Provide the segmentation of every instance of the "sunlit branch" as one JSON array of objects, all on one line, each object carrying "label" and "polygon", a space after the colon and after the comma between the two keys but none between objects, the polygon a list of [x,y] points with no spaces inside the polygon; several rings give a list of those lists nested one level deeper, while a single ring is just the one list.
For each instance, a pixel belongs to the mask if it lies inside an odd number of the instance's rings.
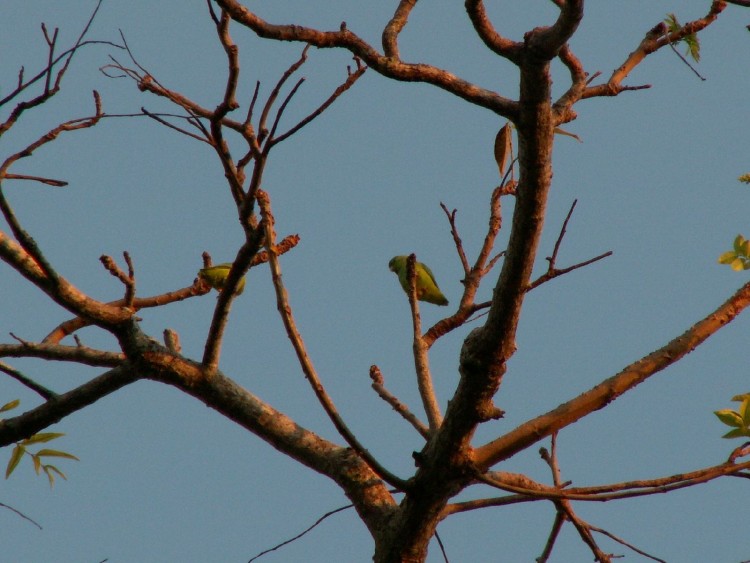
[{"label": "sunlit branch", "polygon": [[54,179],[36,176],[21,174],[5,173],[5,180],[26,180],[39,182],[48,185],[55,187],[64,187],[68,185],[67,181],[58,180]]},{"label": "sunlit branch", "polygon": [[638,47],[632,52],[621,66],[616,69],[605,84],[587,87],[583,93],[583,99],[597,96],[614,96],[623,91],[650,87],[648,85],[633,87],[622,86],[622,81],[649,55],[663,47],[680,40],[686,36],[699,32],[715,21],[718,16],[726,7],[726,0],[714,0],[707,15],[702,18],[687,23],[678,30],[670,33],[665,23],[661,22],[648,31]]},{"label": "sunlit branch", "polygon": [[465,0],[465,8],[477,34],[482,40],[488,48],[497,54],[517,64],[523,49],[522,44],[510,40],[500,35],[489,20],[482,0]]},{"label": "sunlit branch", "polygon": [[21,345],[11,344],[0,344],[0,357],[30,357],[51,360],[74,362],[90,366],[107,367],[114,367],[119,365],[125,360],[125,356],[119,352],[109,352],[78,345],[74,346],[68,346],[43,342],[39,343],[21,341]]},{"label": "sunlit branch", "polygon": [[[273,89],[267,100],[261,113],[258,126],[259,136],[259,142],[263,142],[268,134],[267,121],[274,104],[282,88],[286,82],[307,60],[309,44],[303,50],[299,59],[290,66],[282,75]],[[277,118],[278,120],[278,111]]]},{"label": "sunlit branch", "polygon": [[[23,66],[19,72],[18,83],[13,91],[0,101],[1,106],[12,100],[27,88],[41,79],[45,78],[45,84],[43,92],[31,100],[20,102],[12,111],[6,121],[0,124],[0,136],[13,126],[23,112],[44,103],[58,92],[62,81],[77,50],[85,45],[96,44],[104,44],[118,48],[123,47],[108,41],[83,41],[103,1],[99,0],[89,19],[74,45],[55,58],[54,53],[58,32],[57,27],[51,40],[47,32],[46,26],[42,23],[42,30],[48,46],[48,60],[45,68],[29,80],[24,82],[24,71]],[[52,84],[53,69],[59,62],[64,60],[62,68],[58,71]]]},{"label": "sunlit branch", "polygon": [[[574,510],[571,502],[567,499],[557,499],[553,501],[556,508],[558,516],[563,516],[574,525],[584,543],[587,545],[594,555],[594,560],[603,563],[608,563],[610,559],[609,555],[602,552],[591,533],[590,526],[587,522],[580,518]],[[562,482],[560,467],[558,463],[557,448],[557,434],[553,433],[551,437],[551,453],[544,448],[541,449],[540,454],[549,466],[552,473],[553,481],[554,485],[557,490],[561,490],[567,485]]]},{"label": "sunlit branch", "polygon": [[294,41],[309,44],[321,48],[340,48],[348,50],[364,61],[366,65],[382,75],[399,81],[424,82],[432,84],[474,104],[487,108],[510,119],[518,113],[517,103],[494,92],[474,85],[445,70],[426,64],[411,64],[402,62],[380,53],[361,38],[344,27],[338,31],[323,31],[298,25],[276,25],[266,22],[237,0],[216,0],[217,4],[228,12],[235,21],[251,29],[261,37],[284,41]]},{"label": "sunlit branch", "polygon": [[541,555],[536,560],[537,563],[546,563],[550,557],[555,544],[563,525],[566,520],[566,516],[561,511],[556,511],[554,520],[544,548]]},{"label": "sunlit branch", "polygon": [[409,423],[427,440],[430,434],[429,428],[422,423],[411,411],[411,410],[386,388],[384,383],[384,379],[380,370],[376,365],[370,367],[369,375],[372,381],[372,387],[378,395]]},{"label": "sunlit branch", "polygon": [[134,267],[129,254],[126,250],[123,254],[124,259],[128,267],[128,272],[127,274],[121,270],[110,256],[103,255],[99,258],[105,268],[125,286],[125,295],[123,299],[124,307],[132,308],[135,295],[135,276]]},{"label": "sunlit branch", "polygon": [[321,382],[309,356],[301,336],[294,320],[286,289],[282,281],[281,271],[275,246],[276,240],[274,224],[274,218],[271,212],[269,195],[264,191],[258,189],[257,198],[261,211],[262,221],[265,231],[265,242],[268,253],[274,288],[276,293],[277,307],[288,336],[297,356],[298,361],[303,372],[318,400],[336,429],[344,439],[375,473],[388,483],[400,490],[406,490],[406,482],[394,475],[380,464],[358,440],[344,422],[330,397]]},{"label": "sunlit branch", "polygon": [[208,374],[214,372],[218,366],[222,341],[228,320],[230,309],[236,295],[236,290],[240,280],[247,273],[250,262],[260,247],[262,234],[258,233],[250,240],[246,241],[239,250],[228,275],[223,288],[219,294],[204,348],[202,363]]},{"label": "sunlit branch", "polygon": [[409,290],[408,294],[413,323],[413,352],[418,389],[429,424],[430,432],[434,432],[439,428],[442,421],[442,414],[436,397],[429,365],[429,347],[422,337],[421,330],[421,323],[416,288],[416,258],[415,254],[410,254],[407,259],[406,267]]},{"label": "sunlit branch", "polygon": [[297,123],[297,124],[284,133],[269,139],[269,143],[273,145],[277,144],[294,134],[321,114],[340,96],[350,88],[366,71],[367,67],[361,65],[361,61],[355,56],[355,61],[357,69],[353,72],[349,69],[348,75],[346,81],[339,86],[317,109]]},{"label": "sunlit branch", "polygon": [[416,4],[418,0],[400,0],[400,1],[393,16],[386,26],[383,31],[381,40],[383,49],[385,56],[392,58],[399,61],[400,57],[398,46],[398,37],[408,21],[409,15]]},{"label": "sunlit branch", "polygon": [[[211,288],[196,278],[192,285],[181,289],[149,297],[134,298],[131,308],[135,311],[148,308],[158,307],[190,298],[204,295],[210,292]],[[91,324],[91,322],[81,317],[76,317],[60,324],[44,338],[42,342],[48,344],[55,344],[59,342],[65,337]],[[278,253],[282,254],[289,251],[297,245],[300,239],[299,235],[295,234],[286,237],[277,245]],[[268,261],[268,255],[265,250],[257,253],[250,262],[251,268]],[[125,307],[125,301],[121,299],[107,303],[107,305],[118,307]]]},{"label": "sunlit branch", "polygon": [[619,537],[603,529],[593,525],[587,524],[590,530],[604,535],[616,542],[647,558],[660,563],[667,563],[667,561],[652,555],[638,548]]},{"label": "sunlit branch", "polygon": [[557,257],[571,217],[578,200],[574,200],[561,228],[560,233],[554,245],[552,256],[546,258],[549,263],[548,270],[541,276],[529,284],[527,290],[529,291],[550,280],[575,270],[586,266],[612,255],[612,251],[608,251],[588,260],[573,265],[565,268],[557,268],[556,263]]},{"label": "sunlit branch", "polygon": [[499,461],[507,458],[591,413],[602,408],[624,393],[632,389],[656,373],[673,364],[693,350],[743,311],[750,303],[750,282],[740,288],[733,296],[711,313],[682,334],[659,349],[628,366],[624,370],[577,397],[564,403],[555,409],[528,421],[515,429],[476,450],[476,462],[478,466],[486,468]]},{"label": "sunlit branch", "polygon": [[[506,185],[495,188],[491,196],[488,229],[481,248],[474,265],[470,268],[462,281],[464,288],[459,307],[455,314],[439,321],[424,334],[423,341],[428,348],[432,346],[437,339],[467,322],[473,313],[477,311],[479,307],[473,302],[483,277],[488,274],[496,262],[504,254],[501,253],[490,259],[490,255],[494,246],[496,238],[502,226],[501,204],[500,197],[507,194]],[[456,211],[448,213],[447,208],[443,206],[445,212],[451,225],[451,232],[460,258],[463,264],[465,256],[463,245],[457,231],[454,227]],[[508,176],[512,167],[512,162],[504,178]]]}]

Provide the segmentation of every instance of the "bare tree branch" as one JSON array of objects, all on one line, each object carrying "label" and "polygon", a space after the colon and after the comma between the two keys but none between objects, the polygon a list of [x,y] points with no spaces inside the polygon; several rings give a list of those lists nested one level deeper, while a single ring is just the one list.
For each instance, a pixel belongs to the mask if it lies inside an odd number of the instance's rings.
[{"label": "bare tree branch", "polygon": [[636,49],[631,53],[623,64],[613,72],[606,84],[587,87],[583,93],[582,98],[588,98],[598,96],[614,96],[627,89],[645,88],[649,86],[633,87],[623,87],[622,82],[638,64],[642,62],[647,56],[663,47],[680,40],[686,36],[700,31],[715,21],[718,16],[726,7],[726,0],[713,0],[709,12],[702,18],[689,22],[682,26],[680,30],[669,33],[664,22],[660,22],[649,31]]},{"label": "bare tree branch", "polygon": [[261,37],[286,41],[295,41],[309,44],[321,48],[345,48],[363,60],[365,64],[384,76],[401,81],[414,81],[430,83],[472,103],[489,109],[513,121],[518,109],[516,103],[491,91],[472,84],[449,72],[430,65],[403,63],[380,53],[358,36],[345,28],[338,31],[322,31],[297,25],[276,25],[266,22],[236,0],[217,0],[217,4],[231,15],[232,19],[249,28]]},{"label": "bare tree branch", "polygon": [[21,372],[2,362],[0,362],[0,370],[36,393],[46,400],[50,400],[56,397],[57,394],[38,383],[25,376]]},{"label": "bare tree branch", "polygon": [[372,381],[372,387],[381,398],[385,401],[399,414],[417,430],[425,439],[429,439],[430,430],[412,413],[410,409],[395,396],[386,389],[381,371],[376,365],[370,367],[369,375]]},{"label": "bare tree branch", "polygon": [[277,306],[289,338],[297,355],[300,366],[321,405],[339,433],[376,474],[393,486],[400,490],[406,490],[406,483],[386,469],[363,447],[344,422],[330,397],[323,386],[310,359],[301,336],[294,321],[286,290],[282,282],[281,272],[275,247],[276,239],[274,225],[274,220],[270,207],[270,199],[264,191],[258,190],[257,195],[262,214],[265,231],[266,248],[268,252],[270,265],[277,298]]},{"label": "bare tree branch", "polygon": [[398,44],[398,37],[408,21],[409,15],[416,4],[418,0],[400,0],[394,15],[383,30],[382,37],[382,45],[385,56],[390,57],[396,60],[400,59]]},{"label": "bare tree branch", "polygon": [[18,416],[0,420],[0,448],[29,437],[72,413],[82,409],[97,401],[103,397],[140,379],[132,365],[125,363],[105,373],[70,391],[50,399],[41,405]]},{"label": "bare tree branch", "polygon": [[506,434],[475,450],[475,459],[478,467],[488,468],[495,463],[508,458],[518,452],[587,415],[602,408],[621,395],[635,387],[650,377],[682,358],[742,312],[750,303],[750,283],[743,286],[728,300],[707,316],[664,346],[630,365],[620,372],[577,397],[566,402],[555,409],[526,422]]},{"label": "bare tree branch", "polygon": [[415,370],[419,392],[429,424],[430,432],[435,432],[442,422],[442,415],[436,397],[429,365],[429,347],[423,338],[421,332],[421,320],[416,290],[416,258],[415,254],[410,254],[407,259],[406,267],[409,290],[408,294],[412,317],[413,331],[413,354],[415,365]]}]

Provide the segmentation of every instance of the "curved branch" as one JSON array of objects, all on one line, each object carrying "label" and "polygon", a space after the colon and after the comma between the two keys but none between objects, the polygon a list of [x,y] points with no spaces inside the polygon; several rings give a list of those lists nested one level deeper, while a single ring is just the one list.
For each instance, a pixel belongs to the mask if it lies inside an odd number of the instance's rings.
[{"label": "curved branch", "polygon": [[490,50],[516,64],[520,64],[520,60],[523,47],[521,43],[515,42],[503,37],[497,32],[487,16],[483,0],[465,0],[465,8],[475,30],[478,35]]},{"label": "curved branch", "polygon": [[620,372],[579,396],[546,413],[524,423],[508,433],[475,450],[475,461],[478,467],[486,469],[496,463],[510,457],[542,439],[595,411],[601,409],[621,395],[635,387],[653,375],[678,361],[742,312],[750,303],[750,283],[743,286],[729,299],[710,314],[661,348],[630,365]]},{"label": "curved branch", "polygon": [[479,87],[445,70],[426,64],[412,64],[404,63],[382,54],[358,36],[345,28],[338,31],[323,31],[296,25],[275,25],[265,21],[235,0],[216,0],[217,4],[237,22],[251,29],[260,37],[282,41],[293,41],[307,43],[320,48],[344,48],[357,56],[377,72],[387,77],[400,81],[430,83],[471,103],[488,109],[513,121],[518,111],[517,103],[490,90]]},{"label": "curved branch", "polygon": [[419,0],[401,0],[395,12],[393,17],[386,26],[382,34],[382,44],[385,56],[390,57],[396,60],[400,60],[398,45],[398,36],[405,26],[411,11]]},{"label": "curved branch", "polygon": [[275,244],[276,239],[274,225],[274,219],[270,209],[270,200],[268,194],[262,190],[257,190],[257,197],[265,230],[265,242],[269,256],[274,288],[276,293],[278,310],[303,372],[318,400],[336,429],[349,445],[376,474],[385,481],[400,490],[406,490],[406,482],[393,474],[382,466],[358,440],[342,419],[332,400],[323,386],[308,354],[301,336],[297,329],[288,300],[286,289],[283,284]]},{"label": "curved branch", "polygon": [[526,44],[536,56],[548,61],[557,56],[560,50],[575,32],[583,16],[584,6],[584,0],[567,0],[560,8],[560,15],[553,26],[537,28],[526,34],[525,38]]},{"label": "curved branch", "polygon": [[622,91],[635,88],[621,86],[622,82],[638,64],[642,62],[647,56],[661,48],[678,41],[688,35],[699,32],[715,21],[720,13],[726,8],[726,0],[714,0],[708,13],[704,17],[686,24],[678,31],[667,33],[667,26],[661,22],[648,31],[638,47],[631,53],[623,64],[613,72],[607,83],[586,88],[582,95],[583,99],[598,96],[616,96]]}]

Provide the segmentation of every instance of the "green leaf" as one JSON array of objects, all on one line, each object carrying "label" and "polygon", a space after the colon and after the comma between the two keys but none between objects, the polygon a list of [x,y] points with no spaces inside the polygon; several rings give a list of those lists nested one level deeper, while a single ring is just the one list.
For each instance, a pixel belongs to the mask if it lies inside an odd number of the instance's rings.
[{"label": "green leaf", "polygon": [[51,449],[42,449],[37,452],[36,455],[42,457],[58,457],[76,460],[79,461],[79,458],[72,454],[65,452],[57,450]]},{"label": "green leaf", "polygon": [[55,479],[54,472],[67,481],[66,475],[56,467],[52,465],[43,465],[43,469],[48,477],[49,482],[51,487],[53,487]]},{"label": "green leaf", "polygon": [[700,62],[700,45],[698,37],[696,34],[690,34],[681,39],[686,43],[687,47],[686,53],[696,62]]},{"label": "green leaf", "polygon": [[741,248],[745,240],[743,236],[739,233],[734,240],[733,243],[733,249],[736,254],[741,254]]},{"label": "green leaf", "polygon": [[[53,467],[48,465],[43,465],[43,469],[48,478],[48,479],[51,489],[54,485],[55,478],[54,475],[50,470],[50,467]],[[722,437],[727,437],[726,435]]]},{"label": "green leaf", "polygon": [[669,13],[664,21],[667,25],[670,32],[674,32],[679,30],[681,26],[680,25],[674,13]]},{"label": "green leaf", "polygon": [[735,402],[743,402],[745,399],[750,398],[750,393],[743,393],[745,394],[735,395],[731,400]]},{"label": "green leaf", "polygon": [[744,174],[739,177],[738,178],[739,181],[748,184],[750,184],[750,173],[746,174]]},{"label": "green leaf", "polygon": [[33,435],[29,438],[22,441],[21,443],[24,445],[29,445],[39,443],[44,443],[60,437],[65,435],[64,433],[50,432],[43,433],[38,433]]},{"label": "green leaf", "polygon": [[721,437],[727,439],[738,438],[748,436],[748,433],[746,429],[735,428]]},{"label": "green leaf", "polygon": [[742,427],[743,423],[742,417],[736,412],[730,409],[721,409],[723,410],[714,411],[714,413],[719,419],[723,423],[729,426],[736,427]]},{"label": "green leaf", "polygon": [[34,467],[34,469],[37,475],[41,474],[40,473],[41,467],[41,459],[38,455],[34,454],[31,455]]},{"label": "green leaf", "polygon": [[16,444],[12,452],[11,457],[7,465],[5,477],[6,479],[10,476],[17,466],[22,458],[26,450],[22,445]]},{"label": "green leaf", "polygon": [[737,258],[737,254],[733,251],[728,251],[721,254],[718,260],[718,263],[723,264],[730,264]]},{"label": "green leaf", "polygon": [[741,271],[745,269],[745,262],[741,257],[737,257],[730,265],[730,267],[735,271]]},{"label": "green leaf", "polygon": [[0,412],[3,412],[11,410],[15,408],[20,404],[20,400],[16,399],[7,403],[1,407],[0,408]]},{"label": "green leaf", "polygon": [[738,412],[742,418],[743,422],[743,426],[748,427],[750,426],[750,398],[745,398],[742,402]]}]

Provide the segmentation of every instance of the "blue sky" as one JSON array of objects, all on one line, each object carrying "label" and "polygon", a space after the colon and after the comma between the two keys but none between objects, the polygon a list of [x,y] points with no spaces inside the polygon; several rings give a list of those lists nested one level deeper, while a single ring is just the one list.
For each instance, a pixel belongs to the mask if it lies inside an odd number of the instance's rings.
[{"label": "blue sky", "polygon": [[[731,6],[702,36],[701,81],[666,48],[647,59],[626,81],[653,88],[577,104],[578,119],[565,127],[584,140],[557,139],[549,213],[536,273],[542,272],[571,202],[579,200],[558,260],[563,267],[612,249],[613,257],[539,287],[526,299],[515,355],[497,400],[507,416],[477,432],[479,443],[579,394],[682,332],[727,299],[747,278],[715,263],[739,232],[750,236],[747,219],[750,194],[735,178],[750,170],[748,92],[750,88],[750,12]],[[475,255],[486,227],[489,197],[498,180],[491,146],[502,119],[426,85],[393,83],[370,71],[326,113],[273,151],[263,186],[270,193],[280,235],[300,233],[301,243],[281,260],[291,303],[313,361],[344,418],[366,446],[400,476],[410,475],[420,438],[369,389],[368,367],[377,363],[392,391],[415,408],[419,402],[413,375],[408,304],[387,264],[392,255],[413,252],[431,267],[448,299],[459,300],[461,269],[440,203],[455,209],[467,252]],[[58,464],[70,478],[50,489],[26,460],[0,488],[0,501],[23,511],[44,526],[42,532],[6,510],[0,510],[2,559],[17,562],[82,562],[243,561],[302,530],[325,512],[348,503],[339,490],[194,400],[158,383],[139,382],[54,426],[67,435],[55,445],[82,459]],[[9,181],[6,192],[20,219],[62,274],[99,300],[120,298],[121,286],[99,265],[98,256],[129,251],[136,265],[139,296],[153,295],[192,284],[205,249],[219,262],[231,260],[243,239],[220,166],[207,147],[142,118],[110,119],[87,131],[70,133],[14,167],[13,172],[53,176],[71,182],[64,190]],[[560,433],[562,477],[582,486],[667,475],[720,463],[738,443],[719,439],[724,430],[712,413],[747,388],[746,344],[750,321],[742,316],[688,357],[609,406]],[[750,541],[742,523],[744,482],[728,479],[664,496],[576,507],[584,518],[667,560],[734,562],[750,558]],[[139,62],[164,84],[211,108],[220,101],[226,65],[203,1],[104,2],[89,38],[117,41],[121,28]],[[325,437],[339,441],[297,367],[277,314],[268,270],[256,268],[234,306],[221,361],[223,371],[263,399]],[[400,44],[404,60],[436,64],[509,97],[516,97],[517,77],[509,65],[492,57],[472,35],[460,2],[419,3]],[[76,57],[59,96],[23,118],[0,145],[5,156],[64,120],[92,113],[92,89],[97,89],[109,114],[175,109],[99,72],[110,54],[125,62],[125,54],[107,46],[87,48]],[[452,562],[529,562],[540,554],[555,512],[547,503],[456,516],[438,527]],[[588,71],[610,74],[669,11],[685,21],[705,14],[709,1],[591,1],[572,46]],[[95,2],[10,1],[0,22],[2,94],[13,88],[19,67],[39,69],[47,58],[39,23],[61,27],[61,46],[74,42]],[[340,21],[375,44],[396,3],[257,1],[254,9],[271,21],[337,29]],[[329,519],[308,536],[259,561],[370,561],[373,542],[350,510]],[[0,333],[37,341],[69,316],[0,263]],[[258,79],[263,97],[303,47],[262,41],[236,25],[230,31],[242,51],[241,105],[246,106]],[[167,326],[179,332],[186,355],[199,359],[215,302],[213,294],[141,313],[143,328],[157,338]],[[349,54],[313,49],[300,74],[308,79],[284,115],[287,126],[317,106],[345,77]],[[553,22],[554,4],[543,1],[487,4],[499,30],[516,40],[530,27]],[[431,357],[437,391],[443,406],[457,383],[458,349],[471,324],[437,342]],[[10,364],[58,392],[96,375],[96,369],[9,359]],[[498,467],[550,482],[535,447]],[[592,559],[572,528],[566,526],[553,562]],[[26,408],[36,405],[36,396],[8,379],[0,379],[0,404],[19,397]],[[112,338],[86,328],[79,336],[90,346],[114,347]],[[444,310],[424,305],[424,322],[436,322]],[[561,93],[568,77],[557,64],[554,88]],[[478,298],[488,299],[494,279],[487,279]],[[603,548],[619,554],[625,550],[602,539]],[[513,203],[505,203],[504,220],[508,224]],[[434,544],[428,561],[442,560]]]}]

